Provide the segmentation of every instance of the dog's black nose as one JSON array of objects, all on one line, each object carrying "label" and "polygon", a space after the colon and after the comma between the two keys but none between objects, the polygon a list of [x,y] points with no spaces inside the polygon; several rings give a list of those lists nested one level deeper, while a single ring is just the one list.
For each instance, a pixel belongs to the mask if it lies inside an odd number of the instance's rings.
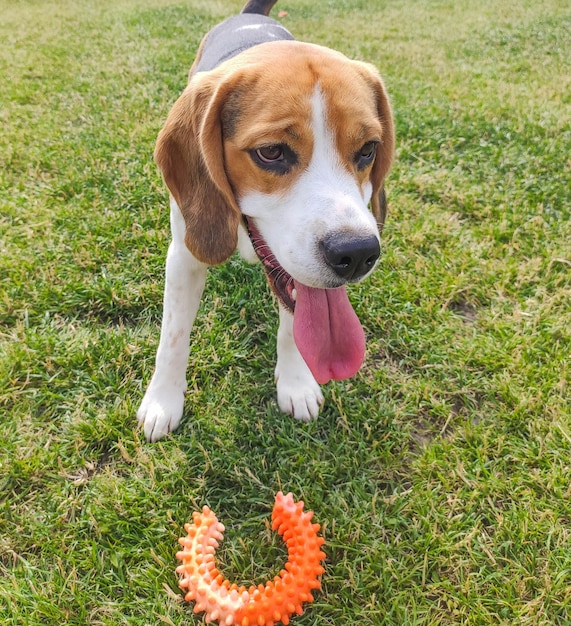
[{"label": "dog's black nose", "polygon": [[377,237],[373,236],[362,238],[350,237],[344,234],[334,234],[323,240],[320,244],[327,264],[334,270],[337,275],[347,280],[359,280],[372,269],[380,255],[380,245]]}]

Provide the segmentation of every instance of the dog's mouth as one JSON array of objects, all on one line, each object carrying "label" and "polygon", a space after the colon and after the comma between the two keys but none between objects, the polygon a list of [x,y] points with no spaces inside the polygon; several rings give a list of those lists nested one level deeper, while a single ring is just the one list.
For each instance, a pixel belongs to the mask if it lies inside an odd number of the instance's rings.
[{"label": "dog's mouth", "polygon": [[295,280],[281,265],[255,225],[253,219],[243,216],[244,222],[254,249],[263,266],[270,287],[280,302],[294,317],[293,331],[295,343],[317,382],[323,384],[332,379],[342,380],[352,376],[361,368],[365,351],[365,338],[363,329],[347,297],[345,286],[332,289],[322,289],[309,287]]},{"label": "dog's mouth", "polygon": [[295,307],[295,287],[293,278],[279,263],[272,251],[255,226],[252,219],[243,215],[243,220],[256,254],[261,262],[268,281],[269,286],[282,305],[293,314]]}]

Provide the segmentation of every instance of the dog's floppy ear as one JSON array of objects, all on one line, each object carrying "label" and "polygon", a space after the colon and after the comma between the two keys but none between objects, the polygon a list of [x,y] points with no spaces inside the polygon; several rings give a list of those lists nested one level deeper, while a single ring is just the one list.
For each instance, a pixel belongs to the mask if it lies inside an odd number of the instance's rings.
[{"label": "dog's floppy ear", "polygon": [[375,95],[377,107],[377,115],[382,127],[382,136],[371,173],[371,181],[373,188],[371,203],[371,210],[376,219],[380,231],[382,231],[387,211],[387,204],[384,186],[384,180],[391,166],[394,154],[395,136],[393,117],[390,102],[381,77],[374,66],[364,63],[359,63],[363,76]]},{"label": "dog's floppy ear", "polygon": [[197,73],[191,80],[183,93],[174,105],[163,128],[159,134],[154,154],[168,188],[178,205],[184,218],[186,227],[185,242],[188,248],[197,259],[209,265],[216,265],[226,260],[236,249],[240,211],[225,173],[221,118],[221,111],[230,86],[210,74]]}]

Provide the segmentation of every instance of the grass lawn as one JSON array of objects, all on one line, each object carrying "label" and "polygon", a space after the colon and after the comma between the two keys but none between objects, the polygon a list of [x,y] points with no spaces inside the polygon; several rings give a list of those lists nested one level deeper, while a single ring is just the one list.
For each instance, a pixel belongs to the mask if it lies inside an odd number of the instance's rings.
[{"label": "grass lawn", "polygon": [[177,541],[192,511],[208,503],[228,529],[217,555],[225,576],[240,583],[262,582],[278,571],[286,552],[268,524],[274,496],[280,488],[305,501],[323,527],[327,557],[322,591],[294,625],[563,625],[571,623],[571,159],[571,10],[564,0],[394,0],[281,0],[285,25],[299,38],[327,45],[378,65],[393,99],[398,135],[397,160],[388,182],[390,207],[381,266],[370,280],[349,290],[368,337],[366,364],[354,379],[325,386],[326,407],[318,421],[304,425],[278,413],[273,382],[277,312],[259,266],[249,266],[236,257],[211,272],[193,336],[185,417],[179,432],[155,445],[145,443],[134,416],[153,369],[162,307],[163,268],[168,240],[167,194],[151,157],[156,135],[183,86],[202,33],[241,7],[241,0],[76,0],[0,0],[0,507],[0,616],[3,625],[201,624],[180,594],[174,572]]}]

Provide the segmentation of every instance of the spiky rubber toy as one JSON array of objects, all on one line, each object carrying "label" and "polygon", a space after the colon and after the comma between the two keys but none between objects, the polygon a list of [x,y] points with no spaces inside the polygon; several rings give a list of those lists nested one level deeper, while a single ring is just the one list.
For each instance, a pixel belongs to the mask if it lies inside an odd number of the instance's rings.
[{"label": "spiky rubber toy", "polygon": [[175,556],[183,562],[175,571],[181,575],[180,587],[187,590],[184,600],[195,601],[194,613],[205,612],[205,623],[216,621],[222,626],[273,626],[280,623],[288,626],[292,614],[303,614],[302,603],[313,601],[312,591],[320,588],[319,576],[325,571],[321,564],[326,555],[320,549],[325,540],[317,535],[321,525],[311,523],[313,512],[303,512],[303,501],[295,502],[291,493],[284,495],[280,491],[276,497],[272,515],[272,528],[282,536],[288,549],[288,561],[278,575],[264,585],[245,587],[230,583],[218,570],[215,563],[215,552],[223,538],[224,527],[208,507],[204,506],[201,513],[193,512],[193,524],[185,524],[186,536],[179,539],[182,550]]}]

